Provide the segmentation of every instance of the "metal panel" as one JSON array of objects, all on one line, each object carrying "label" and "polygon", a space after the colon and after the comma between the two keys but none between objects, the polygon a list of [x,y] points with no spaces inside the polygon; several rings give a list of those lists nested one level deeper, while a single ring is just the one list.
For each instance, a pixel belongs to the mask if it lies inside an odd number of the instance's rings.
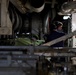
[{"label": "metal panel", "polygon": [[[76,13],[73,13],[72,16],[72,22],[71,20],[72,24],[72,26],[71,24],[72,28],[72,32],[76,30]],[[72,37],[72,47],[75,48],[76,48],[76,35]]]},{"label": "metal panel", "polygon": [[11,35],[12,33],[12,24],[9,18],[8,10],[8,6],[9,0],[0,0],[1,8],[1,15],[0,13],[1,17],[1,21],[0,34],[3,35]]}]

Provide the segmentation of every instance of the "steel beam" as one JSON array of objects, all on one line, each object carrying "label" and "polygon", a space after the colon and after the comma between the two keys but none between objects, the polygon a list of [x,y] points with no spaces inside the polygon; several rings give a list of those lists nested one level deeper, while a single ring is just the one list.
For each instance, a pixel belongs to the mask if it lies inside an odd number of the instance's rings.
[{"label": "steel beam", "polygon": [[0,25],[0,35],[11,35],[12,33],[12,25],[11,21],[9,17],[8,10],[9,0],[0,0],[0,6],[1,4],[0,9],[0,13],[1,11],[0,16],[1,16],[0,19],[1,24]]}]

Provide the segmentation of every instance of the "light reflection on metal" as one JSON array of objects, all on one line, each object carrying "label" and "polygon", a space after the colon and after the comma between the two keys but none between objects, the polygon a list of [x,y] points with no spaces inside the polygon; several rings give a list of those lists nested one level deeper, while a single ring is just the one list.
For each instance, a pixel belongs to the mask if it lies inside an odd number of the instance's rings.
[{"label": "light reflection on metal", "polygon": [[23,12],[25,13],[26,12],[26,8],[24,6],[21,2],[20,0],[17,0],[17,4],[21,7]]},{"label": "light reflection on metal", "polygon": [[70,18],[70,16],[68,14],[67,16],[63,16],[63,19],[66,20]]}]

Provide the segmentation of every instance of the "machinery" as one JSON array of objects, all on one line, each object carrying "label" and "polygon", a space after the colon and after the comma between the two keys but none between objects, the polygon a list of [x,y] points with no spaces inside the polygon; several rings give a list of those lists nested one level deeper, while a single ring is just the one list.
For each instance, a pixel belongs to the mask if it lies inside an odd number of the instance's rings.
[{"label": "machinery", "polygon": [[1,46],[0,49],[0,74],[5,75],[5,74],[7,75],[7,74],[11,75],[14,74],[19,75],[17,74],[24,75],[49,75],[51,74],[56,75],[72,75],[70,74],[75,75],[76,73],[76,63],[73,63],[72,58],[73,57],[75,57],[76,55],[76,49],[74,48],[53,48],[42,46],[34,46],[36,47],[32,46]]},{"label": "machinery", "polygon": [[[0,11],[1,9],[1,15],[0,24],[1,22],[0,26],[1,24],[0,31],[0,39],[1,37],[0,45],[15,45],[16,42],[14,41],[18,39],[19,43],[20,42],[18,38],[25,37],[31,40],[31,39],[35,38],[33,39],[39,40],[43,40],[43,35],[49,33],[50,31],[50,27],[52,26],[50,26],[53,21],[57,19],[58,20],[57,16],[62,18],[64,16],[60,16],[57,14],[62,13],[62,15],[68,14],[72,14],[70,12],[66,13],[67,12],[62,12],[62,10],[67,11],[69,9],[73,10],[74,9],[75,9],[75,1],[70,1],[72,0],[67,1],[67,3],[65,3],[66,1],[64,0],[60,2],[57,0],[53,0],[51,1],[47,0],[43,1],[45,0],[32,0],[34,1],[30,0],[5,0],[7,1],[1,0],[0,2],[1,6],[0,9],[1,7]],[[69,2],[70,4],[71,5],[71,2],[73,6],[69,6]],[[67,30],[68,27],[66,25],[65,29]],[[62,21],[64,20],[58,19]]]},{"label": "machinery", "polygon": [[[54,48],[48,47],[51,45],[61,41],[69,38],[76,34],[76,31],[72,32],[66,30],[68,30],[68,27],[70,31],[71,29],[70,25],[71,23],[71,15],[70,18],[66,21],[62,20],[62,17],[65,15],[71,14],[76,12],[75,7],[76,1],[74,0],[62,0],[64,1],[58,0],[0,0],[0,75],[37,75],[76,75],[76,62],[75,64],[76,58],[76,48],[72,48],[72,46],[68,47],[62,47]],[[68,34],[68,35],[62,37],[52,41],[45,44],[42,44],[45,42],[43,36],[43,35],[48,33],[50,32],[51,24],[54,20],[61,20],[62,22],[67,24],[68,22],[68,25],[64,26],[65,29]]]}]

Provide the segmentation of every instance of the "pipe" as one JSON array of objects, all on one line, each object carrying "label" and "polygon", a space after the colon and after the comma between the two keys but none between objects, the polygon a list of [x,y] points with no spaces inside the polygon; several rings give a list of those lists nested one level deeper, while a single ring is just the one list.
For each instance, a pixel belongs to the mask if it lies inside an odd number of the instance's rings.
[{"label": "pipe", "polygon": [[25,4],[25,8],[26,6],[30,11],[31,12],[41,12],[44,8],[45,4],[44,0],[39,0],[41,1],[37,0],[30,0]]},{"label": "pipe", "polygon": [[61,10],[59,13],[64,14],[70,14],[76,12],[75,8],[76,10],[76,1],[68,1],[70,2],[66,2],[62,5]]},{"label": "pipe", "polygon": [[10,0],[10,1],[21,13],[32,12],[41,12],[44,8],[45,4],[44,0],[39,0],[41,1],[37,0],[25,0],[25,2],[22,1],[24,0]]}]

